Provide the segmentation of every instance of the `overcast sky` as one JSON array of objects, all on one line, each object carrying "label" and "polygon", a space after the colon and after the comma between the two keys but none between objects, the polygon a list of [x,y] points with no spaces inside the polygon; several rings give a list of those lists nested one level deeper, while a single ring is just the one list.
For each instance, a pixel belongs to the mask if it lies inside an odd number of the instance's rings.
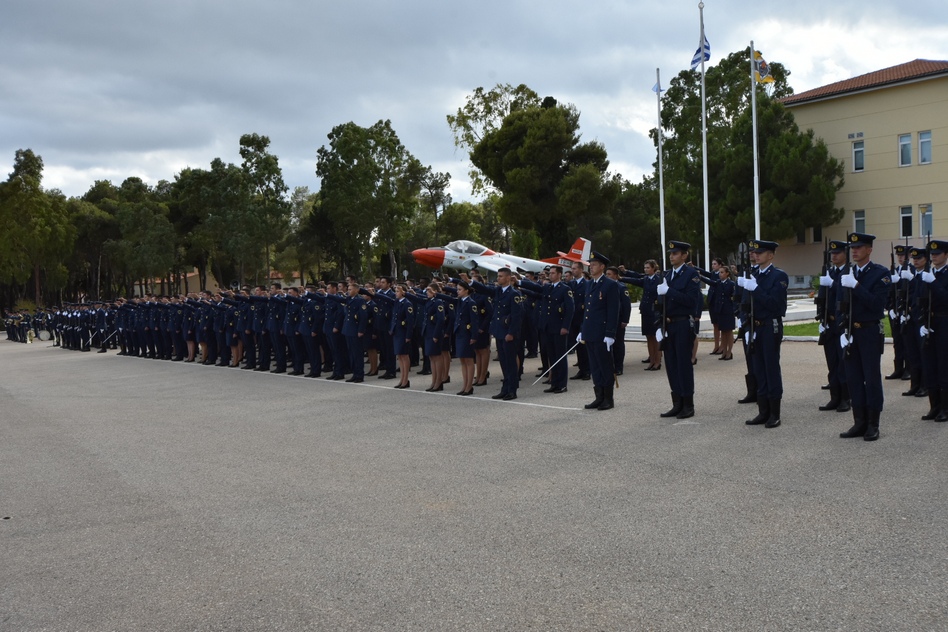
[{"label": "overcast sky", "polygon": [[[45,160],[44,186],[80,196],[99,178],[119,182],[134,175],[152,184],[173,178],[184,166],[207,168],[214,157],[239,164],[239,135],[252,132],[268,136],[289,187],[320,188],[315,173],[316,152],[334,126],[351,120],[364,127],[388,118],[404,144],[422,163],[451,173],[454,199],[470,199],[467,156],[455,150],[445,116],[457,110],[475,87],[524,83],[539,93],[578,106],[583,138],[604,143],[614,171],[637,183],[650,170],[656,154],[647,132],[656,125],[655,70],[661,68],[663,84],[689,65],[700,35],[698,2],[682,0],[570,0],[483,0],[479,3],[426,0],[309,0],[3,0],[0,4],[0,167],[9,174],[16,149],[30,148]],[[917,0],[909,4],[883,0],[786,0],[769,3],[706,0],[704,14],[713,63],[753,41],[768,61],[785,64],[796,93],[914,59],[948,59],[948,13],[943,0]]]}]

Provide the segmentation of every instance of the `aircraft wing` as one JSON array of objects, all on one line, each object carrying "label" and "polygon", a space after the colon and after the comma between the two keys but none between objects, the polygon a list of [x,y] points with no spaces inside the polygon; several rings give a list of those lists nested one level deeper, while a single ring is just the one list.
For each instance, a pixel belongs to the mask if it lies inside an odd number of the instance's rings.
[{"label": "aircraft wing", "polygon": [[[475,257],[470,260],[473,264],[476,264],[477,269],[489,271],[495,273],[505,266],[500,265],[488,259],[479,257]],[[469,267],[473,269],[473,265]]]}]

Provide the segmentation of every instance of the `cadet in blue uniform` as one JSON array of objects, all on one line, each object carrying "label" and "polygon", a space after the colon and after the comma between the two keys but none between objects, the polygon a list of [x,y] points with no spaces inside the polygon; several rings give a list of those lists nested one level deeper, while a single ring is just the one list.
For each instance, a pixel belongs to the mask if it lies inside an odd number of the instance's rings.
[{"label": "cadet in blue uniform", "polygon": [[543,298],[539,306],[538,327],[540,331],[541,343],[546,349],[546,356],[551,364],[555,362],[549,370],[550,386],[543,392],[559,394],[567,392],[568,376],[568,359],[563,357],[566,353],[568,336],[575,311],[573,292],[567,284],[562,281],[563,269],[558,265],[552,265],[549,271],[549,283],[541,286],[525,280],[520,282],[522,286],[542,293]]},{"label": "cadet in blue uniform", "polygon": [[345,338],[349,356],[349,367],[352,373],[351,377],[344,381],[349,382],[360,383],[364,381],[364,338],[366,334],[368,322],[368,307],[366,302],[359,294],[360,286],[356,283],[349,283],[347,299],[339,295],[327,295],[327,298],[340,304],[344,305],[344,319],[341,332]]},{"label": "cadet in blue uniform", "polygon": [[[580,333],[583,321],[583,315],[585,307],[585,296],[587,281],[584,275],[584,263],[574,262],[571,266],[572,279],[569,284],[574,296],[575,308],[570,333],[570,337],[575,338]],[[581,345],[576,348],[578,371],[571,379],[589,380],[590,376],[587,350],[585,346]]]},{"label": "cadet in blue uniform", "polygon": [[848,412],[851,408],[851,399],[846,381],[846,373],[843,367],[843,351],[840,345],[840,337],[843,332],[838,315],[842,289],[838,281],[839,277],[843,274],[846,263],[847,242],[834,240],[828,243],[830,263],[825,275],[820,277],[820,287],[816,298],[817,304],[817,316],[820,321],[820,336],[828,371],[828,380],[831,400],[818,408],[822,411]]},{"label": "cadet in blue uniform", "polygon": [[628,271],[619,279],[623,282],[641,287],[643,291],[639,303],[641,331],[646,338],[649,359],[642,361],[649,365],[643,370],[650,371],[660,370],[662,365],[660,344],[656,338],[656,333],[659,329],[661,313],[655,311],[658,300],[656,289],[663,277],[659,273],[659,267],[657,261],[650,259],[643,264],[644,274]]},{"label": "cadet in blue uniform", "polygon": [[588,263],[591,279],[585,286],[586,294],[582,328],[576,340],[586,346],[590,371],[594,386],[595,397],[594,401],[586,405],[586,409],[608,410],[614,407],[614,391],[615,373],[612,352],[618,326],[620,312],[619,283],[605,276],[605,271],[610,262],[604,255],[592,251]]},{"label": "cadet in blue uniform", "polygon": [[897,245],[892,248],[892,266],[890,270],[891,283],[886,308],[889,320],[894,354],[894,371],[884,378],[888,380],[911,379],[910,370],[906,359],[905,346],[906,337],[903,331],[901,320],[906,308],[904,301],[905,292],[901,291],[908,285],[901,277],[901,272],[910,268],[907,264],[908,250],[907,245]]},{"label": "cadet in blue uniform", "polygon": [[884,329],[882,321],[891,282],[890,272],[886,267],[871,262],[872,244],[876,236],[862,233],[852,233],[848,239],[852,263],[849,273],[841,276],[839,282],[849,293],[851,319],[848,323],[849,336],[843,331],[840,343],[844,350],[844,364],[851,396],[854,424],[851,429],[839,435],[843,438],[863,437],[867,441],[873,441],[879,438],[879,422],[884,401],[881,371],[881,358],[884,347]]},{"label": "cadet in blue uniform", "polygon": [[931,410],[921,419],[943,422],[948,421],[948,264],[948,241],[933,240],[928,243],[928,250],[930,261],[930,269],[919,271],[918,276],[921,282],[920,293],[925,309],[921,310],[920,321],[914,324],[920,335],[923,364],[923,372],[932,405]]},{"label": "cadet in blue uniform", "polygon": [[661,415],[661,417],[691,418],[694,414],[694,368],[691,360],[695,334],[695,313],[700,310],[703,301],[698,273],[694,268],[686,264],[691,245],[680,241],[669,241],[667,245],[669,262],[672,269],[666,272],[662,281],[656,288],[657,294],[663,302],[663,329],[656,333],[660,343],[664,341],[664,361],[673,404],[672,408]]},{"label": "cadet in blue uniform", "polygon": [[749,425],[764,424],[766,428],[774,428],[781,425],[782,377],[780,363],[780,349],[783,337],[783,319],[787,309],[787,290],[789,282],[787,274],[772,264],[778,243],[770,241],[756,240],[750,242],[749,249],[757,255],[758,269],[756,275],[739,281],[744,291],[750,293],[753,304],[753,329],[747,331],[745,335],[748,346],[753,348],[751,361],[757,385],[758,416],[745,422]]},{"label": "cadet in blue uniform", "polygon": [[627,286],[619,281],[620,275],[619,268],[610,265],[606,270],[607,277],[615,281],[619,282],[619,297],[620,306],[618,327],[616,331],[615,342],[612,347],[612,352],[615,375],[620,376],[624,374],[624,361],[626,353],[625,338],[626,331],[631,315],[631,300]]},{"label": "cadet in blue uniform", "polygon": [[718,264],[716,259],[716,264],[710,275],[700,274],[702,282],[706,283],[710,288],[707,297],[710,318],[715,328],[716,348],[711,355],[720,355],[719,360],[728,361],[733,359],[733,332],[735,325],[734,307],[733,298],[736,287],[735,283],[730,277],[731,273],[728,267],[722,262]]},{"label": "cadet in blue uniform", "polygon": [[399,383],[393,388],[402,389],[411,387],[409,377],[411,360],[410,353],[415,328],[416,310],[407,298],[408,287],[401,283],[395,289],[393,298],[386,292],[376,292],[375,297],[380,303],[388,305],[387,313],[391,314],[387,328],[393,347],[393,352],[397,361],[401,379]]},{"label": "cadet in blue uniform", "polygon": [[911,373],[910,377],[911,381],[909,390],[902,393],[903,396],[928,397],[936,417],[939,406],[938,396],[932,397],[928,390],[928,384],[925,378],[925,364],[923,360],[922,338],[920,334],[920,325],[927,321],[928,297],[928,284],[923,283],[917,271],[923,271],[929,264],[928,253],[926,247],[911,247],[909,253],[912,264],[912,269],[902,271],[901,276],[908,284],[906,301],[907,308],[901,319],[905,333],[906,357]]},{"label": "cadet in blue uniform", "polygon": [[497,272],[496,287],[488,287],[476,281],[470,283],[475,292],[493,297],[493,317],[489,331],[496,341],[499,358],[503,374],[503,383],[501,392],[491,397],[495,399],[516,400],[520,380],[517,362],[518,349],[520,342],[522,311],[522,295],[511,284],[511,272],[509,268],[502,268]]}]

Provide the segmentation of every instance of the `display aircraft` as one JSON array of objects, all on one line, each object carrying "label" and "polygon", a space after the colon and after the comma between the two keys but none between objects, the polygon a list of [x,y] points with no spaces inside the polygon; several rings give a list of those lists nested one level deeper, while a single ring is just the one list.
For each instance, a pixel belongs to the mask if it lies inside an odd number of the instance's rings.
[{"label": "display aircraft", "polygon": [[443,247],[418,249],[411,253],[417,263],[431,268],[478,269],[494,272],[506,267],[518,271],[540,272],[551,265],[569,266],[574,262],[580,262],[585,265],[591,250],[591,242],[584,238],[578,238],[567,253],[558,252],[556,257],[540,260],[535,260],[492,251],[484,246],[468,240],[456,240]]}]

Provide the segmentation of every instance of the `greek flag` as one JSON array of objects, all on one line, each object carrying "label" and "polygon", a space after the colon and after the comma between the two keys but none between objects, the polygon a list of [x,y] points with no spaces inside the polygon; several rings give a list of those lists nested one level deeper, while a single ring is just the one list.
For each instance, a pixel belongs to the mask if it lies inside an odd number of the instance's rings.
[{"label": "greek flag", "polygon": [[705,35],[702,34],[703,46],[699,46],[694,55],[691,64],[691,69],[694,70],[698,68],[701,64],[703,59],[704,62],[710,61],[710,45]]}]

